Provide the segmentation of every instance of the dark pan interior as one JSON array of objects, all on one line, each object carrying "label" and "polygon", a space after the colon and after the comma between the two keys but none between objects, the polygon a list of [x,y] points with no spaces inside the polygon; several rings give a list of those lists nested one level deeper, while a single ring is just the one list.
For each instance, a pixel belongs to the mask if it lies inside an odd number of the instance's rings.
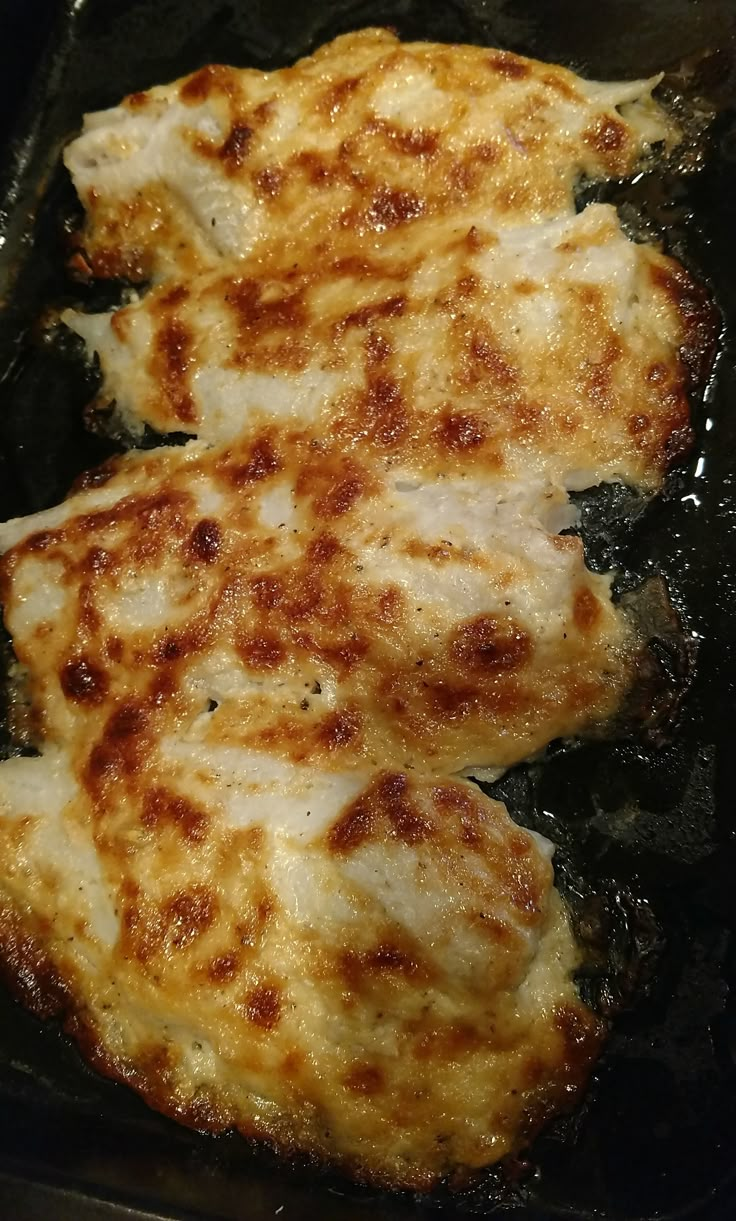
[{"label": "dark pan interior", "polygon": [[[639,224],[661,235],[710,287],[725,322],[715,377],[694,408],[697,438],[691,457],[671,478],[665,495],[644,510],[624,490],[602,490],[583,497],[583,519],[590,563],[621,570],[623,587],[662,573],[697,649],[694,677],[674,734],[660,745],[632,739],[553,750],[545,764],[517,768],[495,787],[517,818],[558,842],[558,869],[585,932],[610,946],[608,966],[582,983],[598,1005],[614,1016],[613,1032],[582,1109],[548,1129],[514,1183],[493,1173],[460,1194],[441,1193],[424,1203],[386,1198],[302,1168],[285,1169],[236,1138],[207,1138],[184,1130],[149,1111],[135,1096],[91,1073],[56,1028],[40,1024],[0,991],[0,1215],[68,1218],[150,1215],[263,1219],[347,1221],[374,1213],[387,1221],[426,1211],[429,1215],[600,1219],[731,1218],[736,1212],[736,1002],[728,986],[735,978],[736,852],[735,786],[736,642],[732,611],[736,598],[736,127],[735,6],[728,0],[426,0],[240,0],[65,0],[6,0],[0,30],[3,121],[16,112],[16,137],[6,151],[5,207],[0,212],[0,275],[5,284],[0,321],[0,516],[35,511],[60,499],[77,473],[110,453],[110,443],[85,433],[80,414],[95,385],[71,350],[43,339],[37,320],[48,305],[85,298],[64,276],[64,222],[75,215],[74,195],[57,159],[84,111],[116,103],[122,94],[170,79],[212,60],[270,68],[287,62],[340,32],[367,24],[393,25],[402,36],[486,43],[561,62],[594,77],[641,76],[689,61],[687,94],[707,96],[716,114],[694,169],[684,177],[662,175],[604,189]],[[53,27],[32,86],[26,68]]]}]

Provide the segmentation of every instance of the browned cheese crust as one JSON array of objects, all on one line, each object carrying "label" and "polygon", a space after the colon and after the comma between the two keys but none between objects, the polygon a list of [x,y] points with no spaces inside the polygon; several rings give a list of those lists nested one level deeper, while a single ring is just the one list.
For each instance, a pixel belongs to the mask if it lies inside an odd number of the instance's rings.
[{"label": "browned cheese crust", "polygon": [[95,1066],[138,1090],[155,1107],[201,1129],[239,1131],[385,1185],[426,1189],[459,1167],[480,1168],[522,1148],[546,1119],[579,1095],[603,1033],[572,982],[580,957],[553,875],[550,844],[522,829],[462,775],[496,772],[615,717],[634,685],[645,640],[610,598],[610,579],[587,570],[567,492],[610,478],[653,492],[690,439],[688,392],[712,353],[715,321],[703,294],[675,261],[627,239],[612,208],[596,204],[576,216],[573,191],[580,179],[627,175],[678,134],[650,94],[656,81],[601,85],[501,50],[402,43],[383,30],[345,36],[289,69],[269,74],[212,66],[92,117],[64,155],[88,215],[73,264],[81,276],[128,276],[140,289],[110,314],[65,314],[103,369],[97,410],[134,443],[146,428],[190,435],[189,444],[131,453],[84,477],[62,506],[0,527],[0,594],[15,653],[15,729],[39,753],[0,765],[0,944],[4,971],[25,1003],[44,1016],[58,1011]]}]

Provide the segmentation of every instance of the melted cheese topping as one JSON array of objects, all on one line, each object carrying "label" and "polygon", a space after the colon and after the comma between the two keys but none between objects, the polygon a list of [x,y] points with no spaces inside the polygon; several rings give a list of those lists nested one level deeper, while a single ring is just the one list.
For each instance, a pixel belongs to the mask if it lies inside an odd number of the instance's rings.
[{"label": "melted cheese topping", "polygon": [[120,107],[87,117],[83,134],[67,150],[65,158],[88,214],[85,247],[96,273],[158,278],[249,254],[284,265],[317,246],[324,255],[354,252],[356,239],[380,261],[425,248],[427,226],[452,220],[467,229],[482,216],[487,224],[536,222],[573,214],[573,186],[581,178],[619,177],[633,171],[652,142],[672,142],[678,132],[650,97],[657,80],[604,84],[584,81],[564,69],[484,48],[401,43],[385,30],[366,30],[339,38],[296,66],[271,73],[210,66],[181,81],[131,96]]},{"label": "melted cheese topping", "polygon": [[[105,765],[83,764],[84,752],[47,750],[41,758],[11,760],[0,769],[0,835],[5,863],[0,911],[5,959],[20,978],[76,1004],[72,1026],[96,1065],[141,1090],[153,1104],[192,1125],[219,1130],[234,1125],[289,1152],[305,1150],[378,1182],[424,1188],[458,1164],[480,1167],[518,1146],[550,1111],[575,1096],[599,1037],[598,1025],[578,1000],[569,976],[577,957],[552,881],[549,845],[512,824],[501,805],[488,801],[469,785],[403,773],[323,770],[221,745],[215,730],[179,722],[148,751],[139,708],[126,706],[107,727]],[[146,783],[133,760],[145,753]],[[145,707],[149,720],[158,716],[155,697]]]},{"label": "melted cheese topping", "polygon": [[[341,753],[348,760],[453,773],[470,765],[506,767],[543,748],[552,738],[572,733],[614,714],[630,684],[638,646],[634,631],[610,603],[609,579],[586,570],[579,538],[548,533],[543,518],[569,525],[565,498],[454,474],[429,483],[416,468],[379,471],[340,447],[266,434],[239,446],[209,449],[199,444],[126,459],[109,480],[45,514],[0,528],[5,543],[22,536],[4,560],[6,621],[35,706],[44,709],[44,736],[60,740],[85,715],[85,740],[100,723],[102,710],[158,678],[197,708],[228,699],[216,718],[221,739],[274,750],[300,760]],[[56,589],[49,601],[44,590],[53,573]]]},{"label": "melted cheese topping", "polygon": [[419,454],[442,467],[461,455],[464,468],[498,477],[542,477],[576,489],[614,478],[652,489],[690,435],[685,369],[677,354],[690,333],[680,267],[653,249],[627,240],[613,208],[599,205],[559,222],[496,231],[459,225],[454,215],[431,238],[431,248],[399,259],[393,268],[375,264],[370,255],[347,266],[344,258],[279,271],[236,264],[189,281],[167,282],[137,303],[107,314],[63,316],[102,361],[104,403],[114,402],[126,430],[138,436],[144,423],[164,433],[180,430],[214,441],[240,436],[254,412],[270,416],[279,427],[306,419],[317,434],[341,437],[346,448],[359,440],[384,455]]},{"label": "melted cheese topping", "polygon": [[[2,526],[4,603],[41,757],[11,760],[0,767],[0,841],[4,849],[2,936],[6,960],[20,979],[74,1007],[72,1025],[96,1065],[139,1088],[154,1105],[200,1128],[238,1127],[287,1151],[309,1150],[375,1182],[425,1188],[458,1164],[479,1168],[526,1142],[544,1117],[577,1095],[602,1032],[571,983],[578,953],[553,883],[550,844],[513,825],[503,807],[443,773],[478,758],[504,764],[537,747],[554,731],[614,706],[622,671],[614,650],[630,647],[629,635],[608,603],[606,581],[585,571],[578,542],[529,525],[533,510],[564,521],[564,503],[528,505],[517,487],[495,503],[482,483],[455,478],[440,495],[406,472],[373,480],[343,508],[345,454],[324,448],[315,459],[307,438],[269,447],[189,447],[124,457],[56,509]],[[595,654],[606,672],[585,680]],[[569,567],[581,583],[570,605]],[[353,461],[348,486],[367,476]]]},{"label": "melted cheese topping", "polygon": [[654,489],[688,433],[686,383],[708,350],[712,328],[701,294],[673,261],[626,240],[610,207],[574,211],[577,180],[631,172],[652,144],[675,136],[646,82],[598,86],[557,68],[482,48],[403,45],[384,31],[347,35],[291,69],[269,74],[212,67],[89,119],[65,156],[88,214],[78,271],[156,281],[147,295],[108,315],[65,315],[103,365],[102,398],[134,440],[145,426],[197,436],[188,445],[129,455],[90,475],[62,506],[0,527],[2,600],[17,659],[19,724],[39,754],[0,765],[0,939],[6,968],[38,1011],[60,1006],[95,1064],[137,1087],[153,1104],[199,1127],[229,1127],[336,1162],[376,1182],[425,1188],[458,1165],[480,1167],[524,1145],[542,1121],[581,1088],[601,1033],[571,982],[578,951],[553,882],[550,844],[522,830],[457,772],[503,768],[615,715],[635,680],[642,642],[610,598],[610,580],[587,571],[566,491],[605,477]]}]

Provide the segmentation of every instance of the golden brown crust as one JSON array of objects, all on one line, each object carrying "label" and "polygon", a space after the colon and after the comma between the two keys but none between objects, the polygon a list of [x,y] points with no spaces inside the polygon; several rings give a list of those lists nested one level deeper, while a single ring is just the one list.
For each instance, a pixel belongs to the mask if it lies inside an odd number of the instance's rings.
[{"label": "golden brown crust", "polygon": [[[626,240],[613,209],[598,205],[563,223],[538,227],[521,243],[475,225],[472,250],[466,248],[466,229],[427,234],[425,243],[370,274],[363,263],[305,255],[298,268],[269,263],[265,271],[242,261],[182,284],[171,280],[111,316],[65,315],[100,358],[104,377],[101,402],[115,402],[117,421],[136,436],[144,422],[163,433],[180,430],[219,442],[241,434],[258,414],[283,427],[285,394],[293,397],[292,413],[311,416],[314,430],[377,460],[411,461],[435,472],[464,469],[492,477],[523,477],[529,470],[573,488],[614,478],[654,491],[690,441],[688,392],[704,378],[712,360],[718,322],[711,303],[683,268],[657,251]],[[346,476],[343,494],[358,496],[361,489]]]},{"label": "golden brown crust", "polygon": [[[473,763],[506,767],[560,736],[580,731],[614,713],[632,682],[639,646],[627,621],[610,605],[607,581],[586,571],[579,539],[559,551],[554,537],[510,514],[504,537],[492,527],[497,494],[459,473],[442,484],[454,517],[441,521],[422,471],[380,473],[365,456],[302,433],[278,436],[269,428],[225,447],[194,451],[173,449],[121,463],[97,492],[105,505],[82,498],[58,527],[33,530],[3,557],[9,625],[37,707],[44,706],[48,733],[77,714],[88,726],[89,753],[83,776],[91,792],[103,792],[142,765],[146,752],[178,709],[191,705],[190,683],[203,666],[236,666],[246,684],[241,696],[216,714],[217,733],[295,759],[360,758],[383,767],[410,762],[452,771]],[[39,563],[60,568],[54,620],[27,621],[23,594]],[[249,684],[269,679],[296,693],[260,709]],[[310,698],[299,675],[338,684],[330,703]],[[455,605],[458,580],[469,582],[478,610]],[[277,518],[264,524],[261,507],[267,495],[279,497]],[[136,622],[135,594],[159,607]],[[219,505],[203,514],[200,502]]]},{"label": "golden brown crust", "polygon": [[402,44],[384,31],[362,31],[275,75],[210,66],[171,86],[133,95],[109,115],[93,116],[66,155],[88,214],[81,273],[157,279],[146,297],[104,317],[68,317],[102,358],[106,393],[125,428],[197,433],[201,443],[122,457],[83,478],[65,505],[3,528],[2,593],[41,753],[0,767],[0,847],[5,862],[0,913],[0,961],[18,995],[39,1014],[60,1013],[91,1063],[179,1121],[216,1132],[232,1126],[281,1150],[329,1162],[373,1183],[424,1190],[459,1167],[475,1170],[518,1150],[582,1089],[604,1031],[573,987],[577,950],[553,877],[550,845],[513,824],[504,808],[448,773],[483,764],[502,768],[616,713],[635,679],[640,645],[635,627],[611,605],[609,581],[586,570],[564,489],[611,477],[654,490],[688,430],[687,377],[702,374],[714,327],[703,298],[673,261],[625,241],[612,208],[572,209],[576,178],[628,173],[672,128],[643,83],[603,87],[508,52]]},{"label": "golden brown crust", "polygon": [[[335,1147],[331,1132],[311,1128],[308,1143],[284,1116],[274,1121],[246,1111],[227,1096],[226,1079],[198,1084],[195,1089],[181,1076],[180,1049],[168,1034],[162,1039],[155,1029],[124,1050],[115,1051],[101,1026],[111,1006],[89,992],[89,984],[65,962],[59,974],[57,955],[51,951],[47,929],[4,897],[0,906],[0,956],[3,978],[20,1001],[40,1017],[61,1016],[65,1031],[74,1038],[88,1062],[101,1073],[136,1090],[151,1107],[188,1126],[215,1134],[236,1126],[246,1138],[264,1141],[287,1158],[308,1156],[334,1165],[358,1180],[384,1186],[427,1190],[455,1166],[451,1144],[446,1159],[441,1151],[455,1122],[445,1115],[446,1134],[439,1133],[437,1153],[416,1161],[411,1157],[393,1160],[382,1154],[357,1155]],[[505,1037],[521,1063],[513,1072],[514,1090],[519,1096],[516,1135],[503,1146],[503,1152],[522,1150],[553,1115],[572,1106],[583,1089],[605,1029],[571,994],[554,1008],[530,1049],[518,1042],[520,1032],[504,1035],[502,1025],[490,1037],[470,1021],[435,1022],[421,1018],[410,1030],[411,1081],[428,1085],[441,1065],[459,1071],[465,1061],[503,1050]],[[353,1007],[364,992],[368,999],[386,977],[425,992],[432,979],[410,954],[393,944],[382,944],[367,953],[343,952],[336,963],[337,976]],[[346,1096],[384,1107],[396,1087],[384,1063],[353,1060],[340,1082]],[[239,1007],[240,1019],[269,1035],[277,1027],[281,1010],[278,986],[262,984],[248,991]],[[303,1078],[304,1055],[294,1050],[283,1061],[284,1080]],[[431,1101],[424,1118],[412,1118],[410,1123],[435,1123]],[[424,1091],[413,1091],[415,1110]],[[484,1164],[488,1154],[480,1154],[477,1166]]]},{"label": "golden brown crust", "polygon": [[[84,245],[95,275],[149,276],[172,260],[189,260],[190,269],[210,264],[235,243],[286,263],[309,247],[327,257],[379,234],[384,252],[405,229],[451,214],[461,223],[465,215],[534,221],[569,210],[577,177],[620,177],[634,170],[653,141],[672,142],[676,129],[649,97],[653,82],[639,82],[639,88],[587,83],[564,69],[485,48],[400,43],[388,31],[366,30],[340,38],[294,66],[269,75],[214,65],[172,85],[136,94],[114,113],[122,134],[118,149],[116,127],[105,142],[92,122],[66,156],[88,214]],[[215,211],[206,221],[191,185],[206,172],[223,183],[241,237],[231,237],[231,225]],[[146,144],[146,124],[174,115],[171,139],[172,164],[155,179],[160,148]],[[127,189],[125,174],[106,179],[106,162],[136,165]],[[250,211],[242,223],[236,217],[244,205]]]}]

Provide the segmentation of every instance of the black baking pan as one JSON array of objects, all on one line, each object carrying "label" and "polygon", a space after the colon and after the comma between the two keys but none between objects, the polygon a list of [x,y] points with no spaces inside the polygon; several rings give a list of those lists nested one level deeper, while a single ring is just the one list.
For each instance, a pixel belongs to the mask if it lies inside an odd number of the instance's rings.
[{"label": "black baking pan", "polygon": [[74,350],[44,336],[43,311],[75,299],[97,304],[116,287],[81,289],[65,276],[65,231],[76,222],[76,199],[58,157],[86,111],[115,104],[123,94],[171,79],[213,60],[270,69],[288,62],[341,32],[368,24],[389,24],[403,36],[496,45],[564,64],[592,77],[639,77],[667,68],[667,88],[687,115],[696,151],[686,164],[601,189],[638,231],[661,238],[707,286],[724,321],[715,373],[693,407],[697,443],[660,498],[644,509],[622,488],[583,495],[581,519],[590,564],[619,570],[622,589],[659,574],[665,578],[691,644],[691,682],[675,724],[655,740],[638,737],[555,750],[544,763],[517,768],[494,787],[516,817],[557,841],[560,878],[586,934],[608,944],[606,969],[584,981],[590,997],[612,1020],[612,1034],[581,1109],[548,1128],[514,1176],[491,1173],[460,1193],[440,1192],[424,1201],[378,1194],[300,1167],[284,1167],[236,1137],[213,1138],[186,1131],[148,1110],[138,1098],[89,1071],[57,1028],[39,1023],[0,991],[0,1217],[41,1220],[158,1217],[351,1221],[373,1214],[385,1219],[437,1216],[622,1221],[725,1221],[736,1216],[736,1023],[734,926],[736,922],[736,371],[736,6],[728,0],[413,0],[197,0],[3,0],[0,16],[0,137],[4,142],[0,212],[0,513],[3,518],[40,509],[61,498],[79,471],[108,456],[112,443],[85,433],[81,411],[96,387]]}]

